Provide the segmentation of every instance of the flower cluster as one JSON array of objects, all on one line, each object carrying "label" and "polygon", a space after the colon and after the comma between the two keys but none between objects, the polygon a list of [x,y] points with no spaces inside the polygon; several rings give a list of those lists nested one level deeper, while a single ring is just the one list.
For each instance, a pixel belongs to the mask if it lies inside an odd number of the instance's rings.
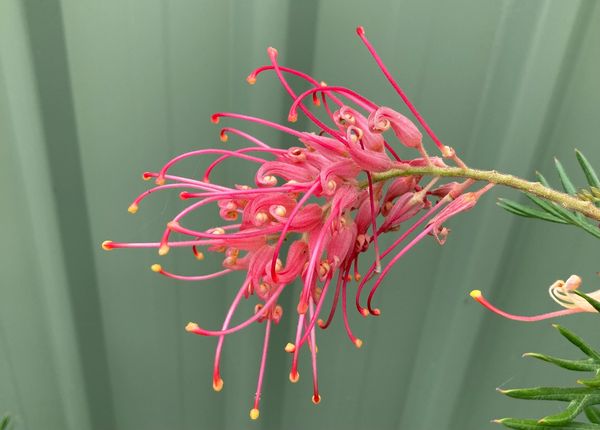
[{"label": "flower cluster", "polygon": [[[424,146],[421,132],[407,117],[388,107],[381,106],[345,87],[327,85],[299,71],[279,65],[275,48],[267,49],[270,64],[254,70],[246,80],[252,85],[263,72],[274,71],[292,100],[288,120],[295,123],[300,110],[311,122],[316,132],[302,131],[252,116],[224,112],[213,114],[212,122],[231,119],[254,123],[280,131],[297,139],[299,145],[286,149],[275,148],[237,128],[226,127],[221,130],[221,140],[226,143],[229,135],[237,135],[251,144],[241,149],[199,149],[173,158],[157,172],[145,172],[144,179],[155,179],[156,185],[136,198],[128,209],[134,214],[143,199],[151,193],[161,190],[181,189],[180,198],[191,203],[169,221],[158,243],[135,243],[103,242],[103,249],[155,247],[162,256],[174,247],[189,247],[199,260],[206,251],[223,254],[222,270],[207,275],[187,276],[171,273],[156,263],[151,269],[167,277],[190,281],[211,280],[239,270],[247,273],[219,330],[210,330],[189,322],[187,332],[218,338],[213,373],[213,388],[219,392],[223,385],[219,364],[225,336],[256,322],[265,325],[264,343],[251,419],[257,419],[271,327],[282,319],[283,309],[277,302],[282,292],[299,279],[301,283],[296,310],[297,324],[295,339],[284,347],[292,355],[289,379],[295,383],[299,379],[298,356],[305,345],[312,358],[313,390],[312,401],[317,405],[320,401],[317,373],[316,344],[317,328],[324,329],[330,325],[339,303],[346,332],[352,344],[360,348],[363,341],[353,333],[348,321],[347,292],[353,288],[356,308],[364,316],[381,314],[373,304],[373,296],[393,265],[409,250],[426,236],[433,236],[442,244],[449,231],[443,224],[451,217],[472,207],[491,184],[473,192],[466,192],[474,181],[438,183],[439,179],[403,174],[403,170],[417,166],[446,167],[447,160],[459,167],[466,167],[452,149],[442,144],[394,80],[359,26],[357,32],[382,71],[439,150],[441,156],[430,156]],[[210,183],[210,175],[222,162],[233,157],[259,164],[252,185],[227,186]],[[199,231],[186,227],[185,218],[210,203],[216,206],[224,224],[205,231]],[[200,180],[172,175],[172,168],[180,161],[192,156],[216,156]],[[232,326],[231,321],[242,299],[255,298],[254,312],[242,323]],[[388,249],[379,250],[378,238],[382,233],[403,232]],[[359,272],[359,258],[370,249],[374,252],[373,262],[363,276]],[[297,94],[285,78],[289,75],[301,78],[309,89]],[[394,137],[409,155],[401,157],[389,139]],[[373,281],[365,303],[362,292],[369,281]],[[318,116],[307,106],[311,103],[324,111]],[[332,304],[328,311],[323,309],[327,296]]]}]

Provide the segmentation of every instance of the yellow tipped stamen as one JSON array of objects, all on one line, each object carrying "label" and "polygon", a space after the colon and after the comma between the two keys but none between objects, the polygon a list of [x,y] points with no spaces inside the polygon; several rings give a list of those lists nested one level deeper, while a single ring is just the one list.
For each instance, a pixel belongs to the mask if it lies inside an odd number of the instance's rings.
[{"label": "yellow tipped stamen", "polygon": [[199,325],[193,322],[190,322],[186,325],[185,330],[188,332],[193,332],[199,329]]},{"label": "yellow tipped stamen", "polygon": [[323,81],[320,82],[321,87],[326,87],[327,85],[327,83]]},{"label": "yellow tipped stamen", "polygon": [[220,392],[223,388],[224,382],[222,378],[217,379],[219,380],[213,381],[213,388],[215,392]]},{"label": "yellow tipped stamen", "polygon": [[196,259],[200,261],[204,260],[205,257],[203,253],[201,252],[197,252],[195,255]]},{"label": "yellow tipped stamen", "polygon": [[312,396],[312,402],[316,405],[318,405],[321,401],[321,396],[318,394]]},{"label": "yellow tipped stamen", "polygon": [[227,142],[228,140],[228,135],[225,133],[223,131],[220,135],[220,140],[223,142]]},{"label": "yellow tipped stamen", "polygon": [[365,308],[362,308],[360,311],[360,312],[363,317],[367,317],[369,315],[369,311]]},{"label": "yellow tipped stamen", "polygon": [[288,117],[288,121],[293,123],[297,122],[298,118],[299,117],[295,114],[293,115],[289,115]]},{"label": "yellow tipped stamen", "polygon": [[164,185],[165,183],[165,178],[161,176],[160,176],[156,178],[155,183],[158,185]]},{"label": "yellow tipped stamen", "polygon": [[145,181],[151,180],[152,176],[146,173],[143,173],[142,175],[142,179]]},{"label": "yellow tipped stamen", "polygon": [[135,204],[131,204],[128,208],[128,212],[132,214],[133,214],[137,213],[138,209],[138,206]]},{"label": "yellow tipped stamen", "polygon": [[363,278],[362,277],[360,273],[355,273],[354,277],[355,281],[359,281]]},{"label": "yellow tipped stamen", "polygon": [[470,292],[470,296],[474,299],[476,300],[479,299],[482,295],[482,294],[480,290],[473,290]]},{"label": "yellow tipped stamen", "polygon": [[295,345],[292,343],[287,343],[284,349],[287,353],[291,353],[295,352]]},{"label": "yellow tipped stamen", "polygon": [[158,273],[162,271],[162,268],[160,264],[155,264],[151,265],[151,270],[154,272]]},{"label": "yellow tipped stamen", "polygon": [[361,339],[357,338],[354,341],[354,343],[357,348],[361,348],[363,344],[363,341]]},{"label": "yellow tipped stamen", "polygon": [[158,253],[160,256],[164,256],[165,255],[169,252],[170,248],[169,246],[165,244],[166,245],[161,245],[158,251]]},{"label": "yellow tipped stamen", "polygon": [[326,324],[325,323],[322,319],[319,319],[318,318],[317,323],[320,326],[318,327],[324,328],[322,327]]},{"label": "yellow tipped stamen", "polygon": [[250,85],[254,85],[256,82],[256,77],[250,75],[246,78],[246,82]]},{"label": "yellow tipped stamen", "polygon": [[381,312],[379,308],[375,308],[374,310],[373,308],[373,314],[374,316],[378,316],[382,313]]},{"label": "yellow tipped stamen", "polygon": [[112,243],[114,243],[110,240],[103,241],[101,245],[103,250],[108,251],[112,250]]},{"label": "yellow tipped stamen", "polygon": [[252,410],[251,408],[249,415],[252,420],[257,420],[259,417],[259,410],[255,408],[253,408]]},{"label": "yellow tipped stamen", "polygon": [[299,374],[297,371],[295,374],[292,372],[290,372],[289,377],[290,382],[295,383],[297,383],[299,379]]}]

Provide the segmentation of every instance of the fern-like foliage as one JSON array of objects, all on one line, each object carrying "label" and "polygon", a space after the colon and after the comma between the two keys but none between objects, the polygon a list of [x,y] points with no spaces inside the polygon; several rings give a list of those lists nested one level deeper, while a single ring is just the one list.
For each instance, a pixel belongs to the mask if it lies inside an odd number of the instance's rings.
[{"label": "fern-like foliage", "polygon": [[[600,238],[600,228],[591,222],[579,213],[568,210],[556,203],[546,201],[536,196],[524,193],[537,207],[527,206],[508,199],[499,199],[498,205],[508,211],[514,214],[525,217],[563,224],[569,224],[581,228],[595,237]],[[585,156],[580,151],[575,150],[577,160],[587,180],[588,187],[584,188],[578,190],[573,183],[558,159],[555,159],[555,166],[564,192],[580,199],[593,202],[595,205],[600,207],[600,180],[597,174]],[[536,172],[537,179],[543,186],[550,187],[549,183],[541,173]]]},{"label": "fern-like foliage", "polygon": [[[513,398],[533,400],[550,400],[566,402],[567,406],[563,411],[557,414],[547,416],[537,420],[508,418],[500,419],[494,421],[512,429],[523,430],[600,430],[600,407],[594,405],[600,405],[600,353],[575,334],[565,328],[558,325],[554,325],[561,335],[574,345],[584,354],[585,358],[576,360],[566,359],[535,353],[527,353],[523,356],[539,359],[567,370],[585,372],[593,372],[594,376],[587,379],[578,379],[579,387],[541,387],[517,389],[498,390],[503,394]],[[586,295],[575,290],[574,292],[584,299],[600,312],[600,302]],[[583,413],[589,422],[575,421]]]}]

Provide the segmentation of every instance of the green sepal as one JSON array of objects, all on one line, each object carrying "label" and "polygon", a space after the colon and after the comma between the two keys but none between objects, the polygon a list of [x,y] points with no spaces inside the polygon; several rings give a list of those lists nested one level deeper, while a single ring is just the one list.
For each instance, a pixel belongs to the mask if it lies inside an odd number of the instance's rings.
[{"label": "green sepal", "polygon": [[[501,393],[513,398],[532,400],[539,400],[572,401],[580,401],[589,396],[593,397],[588,400],[592,403],[600,403],[600,392],[594,389],[586,387],[536,387],[532,388],[513,389],[503,390],[499,390]],[[590,401],[592,400],[596,400],[596,402]]]},{"label": "green sepal", "polygon": [[584,410],[585,414],[589,421],[593,423],[600,424],[600,411],[597,407],[593,406],[587,406]]},{"label": "green sepal", "polygon": [[7,415],[5,415],[0,421],[0,430],[8,430],[8,427],[10,423],[10,417]]},{"label": "green sepal", "polygon": [[600,302],[589,296],[576,290],[572,290],[573,294],[574,293],[588,302],[595,309],[599,312],[600,312]]},{"label": "green sepal", "polygon": [[525,353],[522,357],[532,357],[558,366],[569,370],[580,371],[595,371],[600,369],[600,363],[595,361],[591,359],[579,360],[568,360],[542,354],[536,353]]},{"label": "green sepal", "polygon": [[589,357],[595,360],[600,361],[600,354],[591,347],[586,343],[579,337],[572,332],[565,328],[557,324],[553,324],[553,327],[557,329],[564,337],[577,347],[584,353]]},{"label": "green sepal", "polygon": [[576,422],[573,422],[559,426],[543,424],[533,420],[524,420],[520,419],[504,418],[505,419],[494,420],[494,422],[501,424],[509,428],[517,430],[600,430],[600,425],[596,424]]},{"label": "green sepal", "polygon": [[576,158],[580,165],[586,177],[586,179],[590,187],[600,188],[600,181],[595,171],[587,159],[579,150],[575,149]]},{"label": "green sepal", "polygon": [[567,224],[568,222],[563,219],[556,216],[547,212],[538,210],[518,203],[511,200],[499,198],[497,204],[504,209],[516,215],[531,218],[535,218],[557,223]]}]

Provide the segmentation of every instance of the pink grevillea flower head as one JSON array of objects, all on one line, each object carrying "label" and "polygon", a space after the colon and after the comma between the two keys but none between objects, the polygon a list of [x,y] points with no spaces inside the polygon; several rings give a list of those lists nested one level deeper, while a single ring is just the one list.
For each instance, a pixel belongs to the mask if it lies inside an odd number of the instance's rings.
[{"label": "pink grevillea flower head", "polygon": [[[565,309],[557,311],[530,316],[515,315],[504,311],[491,304],[483,295],[480,290],[473,290],[470,294],[472,298],[493,312],[508,319],[525,322],[534,322],[577,313],[586,312],[597,312],[597,310],[584,299],[573,292],[580,287],[582,281],[580,277],[576,275],[571,275],[566,281],[558,280],[549,287],[549,294],[553,300]],[[585,294],[595,300],[600,300],[600,290]]]},{"label": "pink grevillea flower head", "polygon": [[[151,265],[153,271],[170,278],[189,281],[209,281],[241,270],[245,278],[227,312],[220,328],[209,329],[191,321],[186,328],[189,333],[217,338],[213,372],[213,388],[219,392],[224,386],[220,365],[225,337],[255,323],[264,324],[264,338],[259,366],[257,386],[250,417],[258,419],[262,387],[272,326],[287,314],[297,317],[296,337],[283,348],[291,355],[290,381],[295,382],[299,379],[299,354],[303,351],[310,353],[313,388],[312,401],[320,403],[316,349],[317,329],[327,329],[339,307],[348,339],[358,348],[364,343],[350,328],[347,305],[348,293],[354,294],[356,307],[363,316],[381,314],[372,304],[376,291],[395,263],[426,236],[434,235],[442,242],[448,231],[443,225],[453,216],[474,206],[489,185],[476,192],[464,193],[474,182],[438,184],[439,177],[424,181],[422,176],[410,175],[385,179],[374,175],[415,166],[447,167],[444,158],[459,166],[465,166],[452,149],[442,144],[391,76],[360,28],[358,34],[387,78],[425,131],[430,135],[442,157],[430,156],[425,149],[419,128],[407,117],[388,107],[383,107],[345,87],[327,85],[302,72],[279,65],[277,50],[268,48],[269,64],[258,68],[249,75],[248,82],[253,85],[262,73],[273,71],[292,100],[288,118],[294,123],[301,112],[312,124],[307,132],[252,116],[226,112],[215,113],[210,119],[215,123],[225,120],[256,124],[277,130],[297,140],[296,146],[285,149],[276,148],[238,128],[225,126],[219,134],[223,143],[233,134],[249,143],[240,149],[199,149],[174,157],[156,172],[144,172],[144,180],[155,179],[156,185],[135,198],[128,210],[134,214],[147,196],[157,191],[175,190],[188,205],[170,220],[155,242],[103,242],[103,249],[130,248],[157,248],[159,256],[167,254],[171,248],[189,248],[197,259],[202,260],[207,251],[222,256],[222,269],[212,273],[191,275],[174,274],[158,264]],[[255,164],[256,172],[249,185],[230,185],[211,183],[210,174],[227,160],[236,158]],[[182,177],[172,173],[180,161],[192,157],[215,157],[199,178]],[[212,208],[223,221],[207,230],[192,229],[187,221],[191,214]],[[285,310],[277,303],[283,292],[294,288],[296,280],[301,285],[293,294],[298,297],[296,308]],[[379,250],[378,237],[385,232],[398,232],[398,238],[387,249]],[[371,249],[374,253],[373,262],[364,274],[359,273],[359,258]],[[298,94],[285,78],[290,75],[300,78],[308,88]],[[232,325],[233,315],[241,313],[244,301],[253,303],[243,322]],[[372,281],[366,308],[362,304],[362,289]],[[323,309],[326,297],[331,297],[331,307]],[[316,114],[308,101],[323,112]]]}]

